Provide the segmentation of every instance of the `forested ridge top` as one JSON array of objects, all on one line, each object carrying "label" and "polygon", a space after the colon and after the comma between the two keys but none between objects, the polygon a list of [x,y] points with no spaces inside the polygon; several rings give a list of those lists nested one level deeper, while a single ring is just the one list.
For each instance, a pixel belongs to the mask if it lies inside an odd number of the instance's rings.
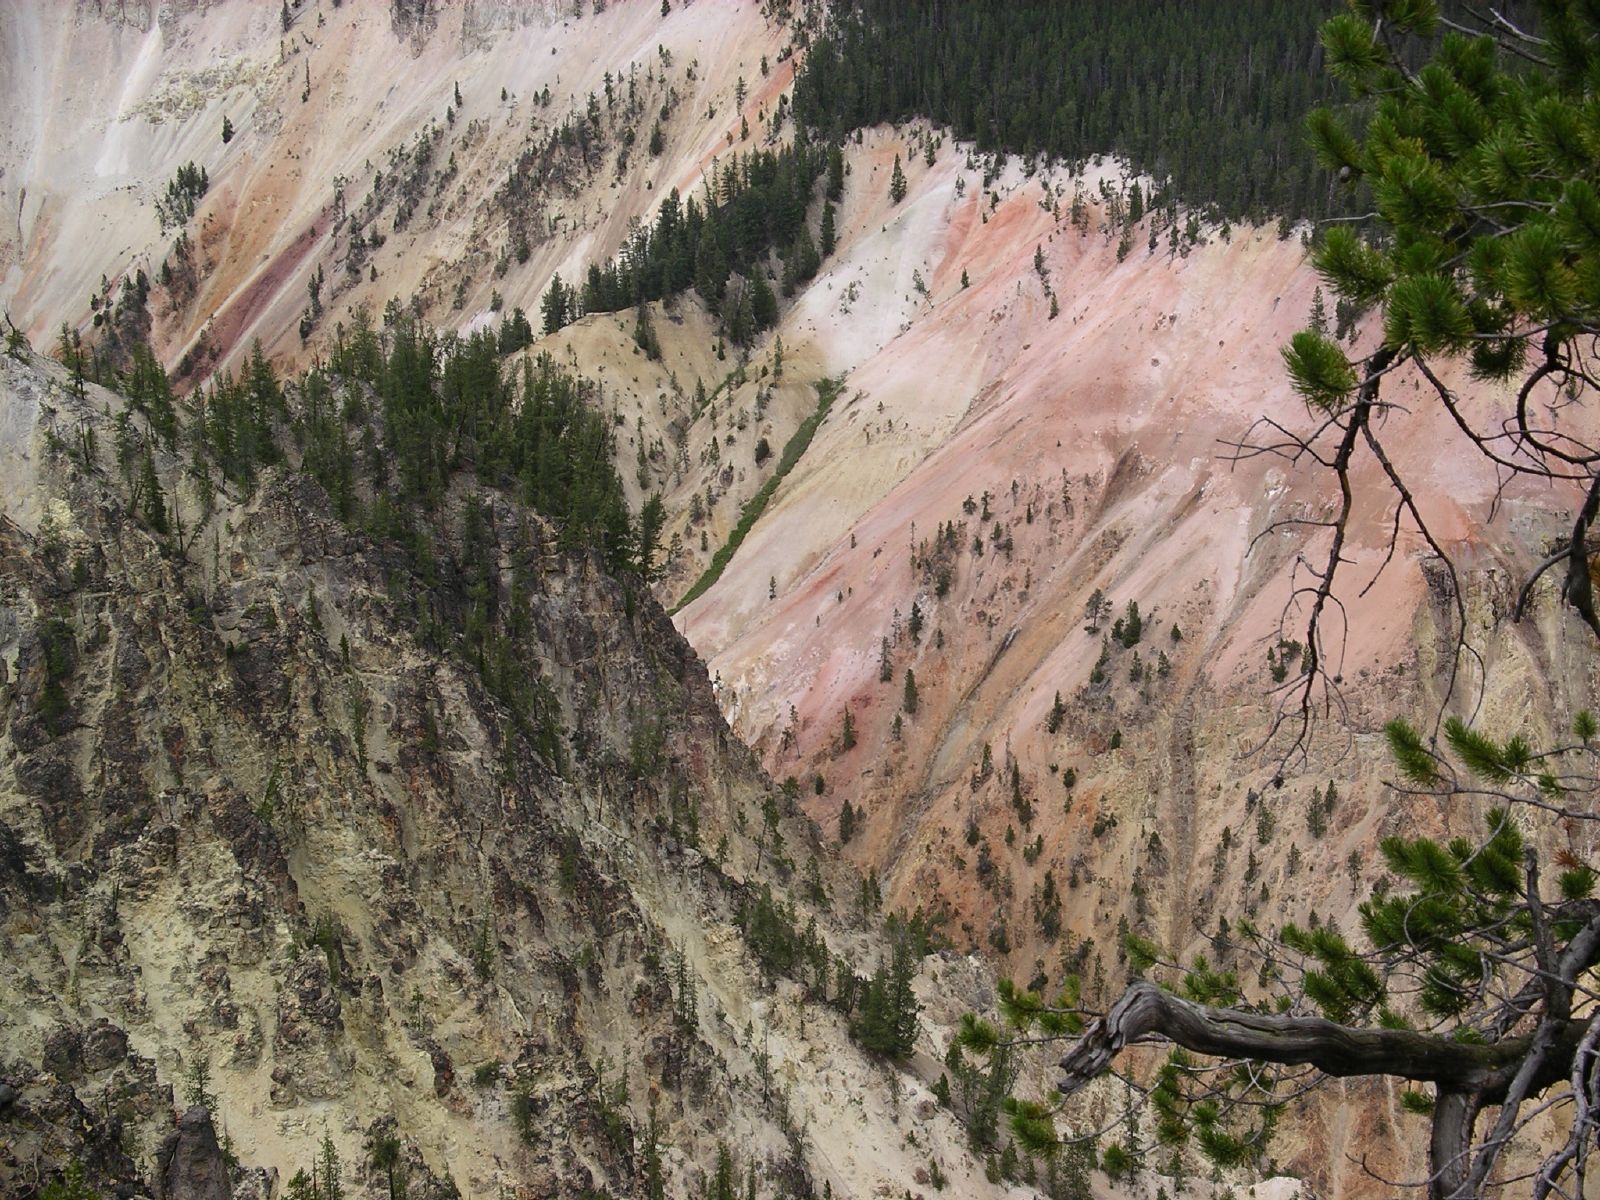
[{"label": "forested ridge top", "polygon": [[[833,137],[875,122],[925,117],[946,125],[980,149],[1079,161],[1114,152],[1154,179],[1170,181],[1179,199],[1196,206],[1215,205],[1221,215],[1260,221],[1271,215],[1316,219],[1351,210],[1350,202],[1307,151],[1303,119],[1314,108],[1340,99],[1316,34],[1321,21],[1341,7],[1332,0],[1288,4],[1277,0],[1181,0],[1131,5],[1112,0],[1054,3],[1049,0],[940,0],[915,5],[889,0],[837,0],[795,78],[795,112],[802,123]],[[1470,23],[1469,5],[1446,5]]]},{"label": "forested ridge top", "polygon": [[1315,36],[1318,20],[1333,11],[1333,3],[1285,4],[1270,0],[1130,5],[1104,0],[1060,5],[1042,0],[1009,0],[996,4],[971,0],[915,5],[886,0],[854,0],[836,5],[797,78],[795,104],[801,121],[835,134],[866,124],[921,115],[946,123],[981,149],[1081,160],[1114,151],[1154,178],[1168,177],[1191,203],[1214,203],[1230,215],[1324,216],[1332,206],[1328,177],[1305,154],[1301,123],[1306,111],[1334,97]]}]

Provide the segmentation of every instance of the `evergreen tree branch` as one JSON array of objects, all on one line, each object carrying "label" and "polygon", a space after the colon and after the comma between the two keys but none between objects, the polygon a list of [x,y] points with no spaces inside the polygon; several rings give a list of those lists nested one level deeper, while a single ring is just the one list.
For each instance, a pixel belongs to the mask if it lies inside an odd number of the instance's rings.
[{"label": "evergreen tree branch", "polygon": [[[1106,1071],[1123,1048],[1156,1036],[1196,1053],[1247,1058],[1286,1065],[1308,1065],[1331,1077],[1388,1076],[1434,1084],[1438,1090],[1430,1148],[1433,1171],[1429,1196],[1444,1200],[1477,1195],[1502,1152],[1522,1101],[1567,1078],[1592,1023],[1546,1014],[1536,1032],[1491,1043],[1478,1043],[1404,1029],[1351,1027],[1317,1017],[1211,1007],[1184,1000],[1145,980],[1131,984],[1103,1019],[1095,1021],[1061,1061],[1060,1092],[1071,1096]],[[1561,958],[1563,969],[1600,947],[1600,920],[1589,924]],[[1494,1134],[1473,1152],[1472,1135],[1478,1112],[1495,1103],[1504,1106]]]},{"label": "evergreen tree branch", "polygon": [[[1143,980],[1131,984],[1104,1017],[1094,1022],[1060,1062],[1062,1078],[1058,1086],[1063,1095],[1073,1095],[1106,1070],[1123,1048],[1155,1036],[1201,1054],[1249,1058],[1288,1065],[1308,1065],[1332,1077],[1386,1075],[1479,1095],[1486,1104],[1501,1100],[1532,1046],[1533,1034],[1485,1044],[1404,1029],[1347,1027],[1320,1017],[1264,1013],[1199,1005]],[[1557,1046],[1575,1053],[1589,1022],[1561,1021]],[[1565,1074],[1546,1069],[1535,1077],[1547,1087]]]}]

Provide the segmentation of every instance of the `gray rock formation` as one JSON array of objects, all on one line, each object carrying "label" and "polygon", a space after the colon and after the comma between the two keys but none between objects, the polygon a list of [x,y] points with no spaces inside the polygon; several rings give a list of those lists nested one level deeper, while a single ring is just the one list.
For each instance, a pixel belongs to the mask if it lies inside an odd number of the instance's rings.
[{"label": "gray rock formation", "polygon": [[[881,952],[876,919],[847,904],[860,882],[728,734],[701,663],[657,605],[582,553],[557,553],[555,530],[506,493],[492,493],[471,565],[458,535],[473,482],[459,479],[431,524],[432,565],[420,572],[405,547],[333,518],[326,494],[290,464],[200,498],[180,456],[154,452],[184,547],[140,523],[112,457],[120,398],[95,388],[75,399],[59,366],[0,360],[0,425],[28,443],[22,493],[0,503],[0,914],[0,1065],[13,1097],[0,1117],[0,1194],[80,1168],[100,1192],[153,1190],[164,1200],[218,1200],[276,1170],[281,1186],[333,1154],[345,1183],[385,1196],[390,1172],[410,1196],[636,1194],[641,1137],[653,1108],[675,1192],[693,1190],[723,1143],[736,1146],[741,1168],[846,1186],[867,1176],[912,1181],[923,1154],[881,1167],[877,1146],[962,1142],[952,1114],[889,1104],[886,1077],[851,1043],[845,1018],[796,970],[769,980],[740,928],[766,890],[798,932],[813,918],[830,979],[844,960],[870,972]],[[487,561],[497,623],[516,616],[494,678],[458,645],[464,569]],[[883,1094],[858,1118],[836,1121],[842,1075],[850,1094]],[[952,1153],[945,1170],[987,1194],[981,1165]],[[783,1099],[758,1079],[757,1051],[783,1066]],[[834,1118],[830,1144],[813,1150],[799,1129]],[[382,1178],[362,1135],[381,1121]],[[246,1173],[231,1182],[217,1140],[226,1140]],[[173,1127],[173,1090],[192,1106]],[[144,1185],[124,1144],[151,1165]]]},{"label": "gray rock formation", "polygon": [[161,1143],[153,1165],[153,1180],[155,1200],[229,1200],[232,1190],[227,1165],[216,1135],[210,1113],[203,1105],[195,1105],[182,1114],[175,1130]]}]

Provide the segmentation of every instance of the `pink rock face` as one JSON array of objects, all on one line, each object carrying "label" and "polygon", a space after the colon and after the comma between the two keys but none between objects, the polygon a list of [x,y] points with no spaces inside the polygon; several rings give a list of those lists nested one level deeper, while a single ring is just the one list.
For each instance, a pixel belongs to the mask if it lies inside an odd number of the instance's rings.
[{"label": "pink rock face", "polygon": [[[1398,498],[1370,453],[1359,456],[1338,592],[1320,647],[1333,682],[1314,691],[1308,752],[1292,754],[1309,592],[1327,561],[1338,483],[1306,458],[1250,451],[1319,425],[1289,387],[1278,351],[1306,323],[1317,284],[1298,241],[1244,228],[1177,256],[1145,249],[1145,225],[1120,263],[1113,236],[1055,220],[1014,167],[986,194],[971,171],[958,199],[959,153],[913,175],[911,195],[892,211],[881,193],[897,138],[880,130],[852,155],[853,179],[840,258],[789,316],[785,346],[808,338],[846,385],[813,443],[716,585],[677,618],[721,682],[721,704],[776,778],[797,777],[807,809],[831,836],[846,803],[858,814],[846,855],[881,880],[887,908],[933,912],[956,949],[981,951],[1020,981],[1079,973],[1098,1004],[1116,995],[1121,930],[1141,930],[1184,959],[1215,952],[1208,935],[1245,918],[1304,922],[1313,912],[1352,929],[1371,886],[1377,839],[1399,827],[1456,834],[1471,817],[1395,795],[1378,728],[1395,714],[1428,721],[1446,704],[1494,728],[1559,729],[1585,700],[1593,638],[1544,591],[1535,616],[1512,625],[1515,588],[1582,498],[1567,489],[1514,484],[1506,492],[1414,373],[1388,379],[1378,438],[1461,577],[1471,654],[1453,655],[1457,615],[1448,573],[1407,516],[1389,558]],[[1304,1166],[1330,1188],[1371,1189],[1326,1148],[1359,1142],[1400,1165],[1408,1150],[1384,1144],[1360,1110],[1332,1103],[1307,1114]],[[1443,375],[1484,415],[1506,398],[1446,364]],[[1139,604],[1143,637],[1131,647],[1110,639],[1130,600]],[[1085,604],[1098,589],[1112,610],[1086,633]],[[1351,353],[1370,351],[1380,332],[1368,321]],[[906,673],[916,675],[916,713],[905,704]]]},{"label": "pink rock face", "polygon": [[[890,906],[948,908],[955,945],[994,948],[1020,973],[1060,953],[1035,919],[1045,884],[1067,896],[1064,926],[1103,943],[1134,912],[1176,946],[1194,942],[1196,916],[1240,915],[1246,904],[1212,875],[1218,837],[1246,829],[1280,761],[1257,752],[1294,696],[1273,687],[1298,675],[1312,572],[1326,562],[1337,484],[1308,461],[1238,449],[1284,443],[1272,426],[1310,432],[1318,420],[1290,390],[1278,351],[1307,321],[1316,284],[1299,241],[1244,227],[1177,256],[1139,236],[1122,262],[1097,220],[1085,235],[1041,207],[1042,184],[1011,167],[987,193],[955,154],[913,174],[911,196],[892,209],[879,186],[901,143],[881,131],[855,152],[842,255],[788,318],[786,346],[810,339],[847,384],[819,433],[715,587],[678,616],[722,683],[722,705],[777,777],[824,778],[823,794],[803,788],[811,813],[831,832],[845,801],[867,814],[849,854],[883,876]],[[1301,851],[1327,861],[1314,880],[1286,875],[1287,838],[1257,847],[1273,885],[1341,913],[1359,897],[1337,867],[1369,842],[1387,805],[1372,735],[1386,717],[1441,702],[1450,663],[1445,638],[1455,615],[1409,519],[1384,570],[1397,499],[1369,454],[1351,478],[1356,492],[1335,615],[1321,648],[1339,682],[1309,757],[1291,760],[1284,800],[1335,774],[1350,799],[1336,839]],[[1394,407],[1377,432],[1439,542],[1462,566],[1473,642],[1485,656],[1485,714],[1571,689],[1584,635],[1553,613],[1511,632],[1505,583],[1532,563],[1571,495],[1514,487],[1490,524],[1497,480],[1410,374],[1385,384]],[[1113,645],[1096,684],[1104,636],[1135,600],[1146,625],[1139,646]],[[1097,588],[1115,605],[1097,632],[1085,634],[1085,602]],[[999,867],[999,884],[979,876],[971,828]],[[903,711],[906,668],[918,681],[918,712]],[[840,748],[844,711],[852,715],[856,748]],[[1055,732],[1046,728],[1058,693],[1064,710]],[[1098,878],[1115,886],[1067,894]],[[1474,405],[1504,398],[1481,389]]]}]

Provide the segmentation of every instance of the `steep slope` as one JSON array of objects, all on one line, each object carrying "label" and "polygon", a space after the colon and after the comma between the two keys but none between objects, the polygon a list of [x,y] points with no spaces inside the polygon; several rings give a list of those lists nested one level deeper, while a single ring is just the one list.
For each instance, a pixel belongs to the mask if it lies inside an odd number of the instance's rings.
[{"label": "steep slope", "polygon": [[[1396,713],[1430,721],[1445,699],[1455,618],[1447,575],[1407,521],[1384,571],[1395,498],[1374,466],[1360,474],[1338,626],[1329,633],[1341,687],[1306,756],[1281,760],[1290,738],[1268,739],[1289,695],[1273,688],[1280,658],[1297,669],[1306,609],[1289,601],[1327,554],[1326,521],[1337,489],[1305,460],[1232,455],[1233,442],[1315,425],[1290,392],[1276,349],[1308,320],[1315,284],[1298,241],[1266,230],[1208,228],[1204,244],[1177,255],[1147,220],[1124,249],[1099,203],[1084,230],[1048,200],[1099,184],[1009,167],[986,190],[959,146],[921,165],[921,131],[870,131],[853,151],[841,251],[783,325],[784,346],[815,346],[829,372],[846,372],[844,395],[715,588],[679,613],[679,625],[707,655],[725,712],[777,775],[802,778],[808,811],[832,833],[846,804],[859,814],[849,856],[879,871],[895,901],[943,912],[955,946],[992,955],[1023,981],[1085,972],[1094,1001],[1110,1000],[1124,979],[1119,933],[1131,927],[1185,959],[1200,952],[1246,967],[1217,931],[1242,918],[1350,920],[1373,884],[1376,840],[1402,826],[1465,833],[1477,816],[1396,801],[1377,729]],[[1383,431],[1390,455],[1463,575],[1469,639],[1483,659],[1464,656],[1451,710],[1539,739],[1589,702],[1597,676],[1587,633],[1543,589],[1535,615],[1519,627],[1508,619],[1516,588],[1582,498],[1559,488],[1506,490],[1408,378],[1390,388],[1415,411],[1394,413]],[[1373,1186],[1350,1160],[1321,1148],[1290,1161],[1334,1194]],[[1108,636],[1131,600],[1140,607],[1143,638],[1129,648]],[[895,154],[911,165],[908,198],[893,206],[886,179]],[[1593,853],[1589,831],[1565,830],[1563,849]],[[1096,591],[1112,601],[1103,619],[1084,617]],[[907,710],[906,673],[916,676],[916,713]]]},{"label": "steep slope", "polygon": [[[1079,231],[1039,207],[1036,181],[1001,177],[998,203],[955,192],[963,170],[956,156],[917,179],[901,213],[883,201],[854,219],[857,227],[892,220],[923,262],[888,253],[869,227],[789,319],[832,318],[816,344],[832,351],[828,369],[850,371],[842,401],[716,589],[682,613],[681,624],[710,654],[738,728],[774,752],[781,741],[802,760],[829,746],[848,698],[862,705],[856,724],[884,734],[901,689],[877,686],[882,636],[890,637],[896,685],[906,664],[922,659],[921,687],[935,713],[908,723],[915,736],[951,736],[951,714],[976,703],[983,720],[942,755],[918,743],[904,753],[944,784],[976,765],[984,741],[998,753],[1007,729],[1041,733],[1056,689],[1070,702],[1087,681],[1102,642],[1081,632],[1086,599],[1098,586],[1121,607],[1131,599],[1157,618],[1140,648],[1152,664],[1164,652],[1173,671],[1154,685],[1169,706],[1197,676],[1254,708],[1270,680],[1265,653],[1278,632],[1293,566],[1322,544],[1278,520],[1326,513],[1330,495],[1320,477],[1266,454],[1231,463],[1227,440],[1245,438],[1258,415],[1295,429],[1309,423],[1290,393],[1275,351],[1309,312],[1314,283],[1297,242],[1246,229],[1176,257],[1139,248],[1120,262],[1109,236]],[[1475,545],[1495,495],[1495,479],[1468,455],[1438,455],[1446,419],[1425,413],[1396,427],[1395,465],[1427,500],[1429,521],[1452,549]],[[1351,599],[1346,676],[1391,666],[1412,651],[1423,576],[1396,568],[1365,599]],[[910,317],[882,347],[847,337],[863,323],[822,304],[861,277],[873,311]],[[1358,515],[1355,581],[1382,558],[1391,510],[1374,472],[1355,481],[1375,497]],[[1508,495],[1524,546],[1552,500]],[[891,275],[918,265],[931,283],[927,299],[902,293]],[[1050,761],[1080,760],[1088,744],[1054,746]],[[914,603],[923,619],[918,647],[905,627]],[[1424,548],[1406,531],[1400,553],[1415,561]],[[1059,298],[1060,317],[1050,319],[1047,288]],[[896,142],[872,154],[880,166]]]},{"label": "steep slope", "polygon": [[[91,295],[111,307],[140,269],[152,283],[153,342],[169,364],[205,346],[195,370],[237,362],[257,337],[275,359],[307,357],[356,306],[415,297],[438,324],[498,320],[491,301],[537,315],[539,297],[557,270],[571,279],[616,251],[632,220],[665,191],[697,187],[703,167],[718,151],[757,144],[772,94],[789,73],[782,62],[764,79],[758,63],[778,59],[783,32],[755,4],[679,6],[666,18],[650,4],[616,4],[579,15],[558,0],[486,0],[451,6],[301,0],[282,27],[279,6],[236,0],[223,4],[7,5],[0,15],[0,90],[14,103],[0,137],[0,297],[38,346],[54,339],[61,322],[86,325]],[[209,187],[189,220],[162,228],[156,208],[180,167],[191,162],[208,171]],[[297,331],[319,268],[323,311],[302,340]],[[732,102],[740,79],[751,81],[744,111],[755,132],[739,140],[741,113]],[[658,118],[664,129],[664,154],[652,159],[642,142]],[[159,284],[164,260],[178,282]],[[220,140],[225,116],[236,132]]]},{"label": "steep slope", "polygon": [[[60,367],[3,360],[0,381],[8,488],[0,517],[0,869],[0,1036],[6,1092],[0,1190],[26,1195],[76,1158],[103,1180],[126,1179],[168,1130],[174,1097],[207,1101],[244,1167],[279,1171],[279,1187],[330,1136],[350,1180],[382,1193],[377,1145],[393,1137],[413,1195],[643,1193],[652,1113],[668,1195],[702,1191],[724,1144],[769,1192],[905,1190],[935,1161],[964,1194],[995,1194],[951,1114],[928,1101],[926,1083],[879,1065],[854,1048],[842,1017],[784,974],[765,983],[748,924],[766,888],[816,924],[834,954],[871,972],[883,947],[875,921],[849,916],[859,880],[780,807],[750,753],[727,735],[699,661],[652,602],[627,592],[589,557],[554,554],[540,519],[502,500],[490,521],[500,582],[533,580],[519,667],[544,693],[560,753],[554,762],[518,730],[517,715],[425,623],[436,588],[401,551],[338,523],[317,486],[286,468],[269,473],[253,493],[224,490],[209,515],[183,497],[168,538],[144,526],[111,451],[122,400],[97,388],[76,399]],[[981,972],[952,959],[930,961],[929,1014],[914,1061],[925,1076],[962,1005],[982,1001]],[[165,490],[179,498],[175,459],[157,459]],[[440,527],[457,521],[465,483]]]},{"label": "steep slope", "polygon": [[[1370,887],[1376,839],[1398,827],[1465,832],[1475,814],[1400,803],[1387,787],[1376,729],[1400,711],[1428,720],[1444,700],[1453,607],[1444,573],[1408,525],[1382,574],[1394,507],[1368,471],[1345,573],[1349,644],[1335,636],[1343,690],[1306,757],[1281,761],[1274,674],[1304,634],[1290,595],[1325,554],[1324,520],[1334,493],[1315,472],[1272,456],[1228,457],[1259,416],[1302,430],[1311,420],[1288,391],[1276,349],[1308,319],[1315,287],[1298,234],[1199,223],[1197,245],[1154,215],[1123,234],[1111,217],[1128,181],[1112,161],[1081,174],[995,163],[927,126],[865,130],[846,146],[838,250],[746,355],[718,341],[716,319],[692,292],[652,310],[660,361],[636,344],[634,312],[592,315],[534,344],[600,381],[630,501],[660,492],[675,550],[657,590],[668,604],[682,598],[771,476],[827,377],[843,385],[827,416],[716,583],[675,618],[712,673],[715,701],[774,778],[795,777],[806,813],[833,839],[844,804],[863,814],[843,854],[880,878],[889,905],[943,914],[943,934],[1025,980],[1082,972],[1101,1001],[1122,983],[1121,928],[1246,969],[1249,963],[1216,932],[1242,916],[1349,919]],[[234,1],[203,5],[6,6],[0,13],[0,81],[17,114],[0,132],[0,302],[42,348],[64,319],[89,331],[145,269],[154,344],[189,381],[240,362],[257,336],[280,363],[326,355],[357,307],[415,303],[437,325],[470,331],[522,307],[534,321],[549,281],[607,259],[670,188],[695,191],[718,155],[779,142],[792,34],[753,3],[561,3],[299,3],[284,31],[276,6]],[[1598,681],[1588,645],[1542,585],[1532,619],[1508,622],[1516,587],[1576,500],[1558,489],[1505,491],[1405,379],[1383,437],[1463,573],[1474,647],[1451,703],[1496,728],[1541,735],[1591,699]],[[1373,1168],[1406,1175],[1406,1146],[1378,1142],[1396,1098],[1349,1084],[1350,1106],[1319,1109],[1280,1153],[1331,1196],[1373,1191],[1343,1148],[1374,1147]],[[154,214],[167,183],[190,160],[210,171],[180,256]],[[9,415],[0,467],[30,471],[31,417]],[[437,909],[459,953],[477,934],[462,881],[455,906]],[[29,485],[6,500],[18,525],[35,530],[52,492]],[[1138,645],[1109,641],[1130,600],[1141,608]],[[246,794],[262,799],[274,757],[258,748]],[[278,611],[303,607],[303,571],[280,589]],[[898,156],[910,190],[894,204],[888,179]],[[687,924],[657,934],[702,953]],[[1083,615],[1097,591],[1114,610],[1096,622]],[[1574,828],[1565,849],[1590,854],[1592,835]],[[218,572],[234,537],[224,526],[212,554]],[[656,119],[665,133],[659,157],[644,148]],[[567,690],[567,711],[588,712],[587,692]],[[626,759],[633,739],[618,725],[610,745]],[[906,670],[916,674],[916,712],[906,711]],[[560,953],[580,957],[588,940],[571,933]],[[336,687],[326,719],[350,721]],[[308,287],[321,270],[320,317]]]}]

